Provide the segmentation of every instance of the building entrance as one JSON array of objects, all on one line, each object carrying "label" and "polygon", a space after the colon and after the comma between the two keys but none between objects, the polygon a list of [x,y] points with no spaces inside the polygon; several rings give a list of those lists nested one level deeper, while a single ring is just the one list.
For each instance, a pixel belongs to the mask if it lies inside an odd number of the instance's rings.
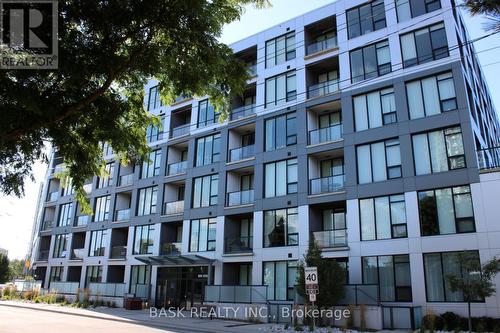
[{"label": "building entrance", "polygon": [[188,308],[193,305],[199,304],[203,303],[205,286],[208,282],[208,266],[190,266],[186,267],[159,267],[157,274],[156,307],[181,307]]}]

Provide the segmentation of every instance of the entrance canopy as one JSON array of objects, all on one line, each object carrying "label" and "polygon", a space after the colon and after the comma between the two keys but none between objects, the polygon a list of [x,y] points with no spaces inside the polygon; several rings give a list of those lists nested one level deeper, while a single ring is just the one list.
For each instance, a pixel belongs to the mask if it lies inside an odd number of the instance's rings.
[{"label": "entrance canopy", "polygon": [[166,255],[143,257],[136,257],[136,259],[148,265],[155,266],[187,266],[194,265],[192,266],[206,265],[210,265],[216,260],[197,255],[192,254],[186,255],[177,254],[179,255]]}]

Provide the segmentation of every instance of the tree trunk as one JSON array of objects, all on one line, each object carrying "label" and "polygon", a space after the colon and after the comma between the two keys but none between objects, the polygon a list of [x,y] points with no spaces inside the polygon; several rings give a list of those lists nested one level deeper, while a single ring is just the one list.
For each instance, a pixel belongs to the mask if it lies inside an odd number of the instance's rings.
[{"label": "tree trunk", "polygon": [[471,309],[471,303],[472,302],[468,301],[468,325],[469,333],[473,332],[472,331],[472,326]]}]

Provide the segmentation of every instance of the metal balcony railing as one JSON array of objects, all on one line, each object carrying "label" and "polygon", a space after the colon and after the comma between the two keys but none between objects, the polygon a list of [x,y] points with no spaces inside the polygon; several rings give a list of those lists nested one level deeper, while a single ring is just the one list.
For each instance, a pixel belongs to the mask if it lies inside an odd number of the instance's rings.
[{"label": "metal balcony railing", "polygon": [[334,36],[325,40],[312,43],[312,44],[308,45],[307,50],[307,55],[310,55],[314,53],[319,52],[333,48],[338,47],[338,45],[337,36]]},{"label": "metal balcony railing", "polygon": [[309,194],[313,195],[315,194],[330,193],[339,191],[343,190],[344,187],[345,175],[337,175],[335,176],[312,179],[310,182]]},{"label": "metal balcony railing", "polygon": [[254,151],[255,145],[248,145],[248,146],[232,149],[230,151],[229,158],[230,156],[229,162],[233,162],[249,158],[254,156]]},{"label": "metal balcony railing", "polygon": [[110,258],[113,259],[124,259],[126,258],[127,246],[112,246],[111,249]]},{"label": "metal balcony railing", "polygon": [[182,161],[180,162],[172,163],[168,165],[168,171],[167,173],[169,176],[179,174],[186,172],[188,165],[188,161]]},{"label": "metal balcony railing", "polygon": [[254,190],[252,189],[253,190],[249,190],[241,191],[231,192],[227,194],[227,206],[235,206],[248,204],[252,204],[254,200]]},{"label": "metal balcony railing", "polygon": [[118,186],[124,186],[131,185],[133,182],[133,173],[125,175],[121,175],[119,178],[119,181]]},{"label": "metal balcony railing", "polygon": [[181,253],[181,242],[169,242],[161,244],[161,254],[164,255],[168,255],[177,254]]},{"label": "metal balcony railing", "polygon": [[495,147],[491,148],[483,149],[477,151],[478,165],[480,170],[484,170],[500,168],[500,147]]},{"label": "metal balcony railing", "polygon": [[318,129],[309,131],[309,144],[312,145],[339,140],[342,138],[343,128],[342,124],[338,124],[332,126]]},{"label": "metal balcony railing", "polygon": [[339,91],[339,81],[340,80],[336,79],[335,80],[331,80],[319,83],[308,87],[308,98],[312,98],[322,96]]},{"label": "metal balcony railing", "polygon": [[116,210],[115,212],[115,221],[125,221],[130,219],[130,208],[127,208],[125,209]]},{"label": "metal balcony railing", "polygon": [[168,215],[166,216],[173,215],[178,215],[183,213],[184,211],[184,200],[179,200],[181,201],[169,202],[163,203],[162,215]]},{"label": "metal balcony railing", "polygon": [[225,253],[241,253],[252,252],[253,248],[253,236],[239,236],[241,237],[230,238],[226,238],[225,241]]},{"label": "metal balcony railing", "polygon": [[347,247],[347,229],[341,229],[339,230],[335,230],[319,231],[313,232],[313,235],[320,248],[324,248]]},{"label": "metal balcony railing", "polygon": [[230,114],[230,120],[234,120],[246,117],[255,114],[256,107],[255,103],[250,105],[246,105],[232,109],[231,113]]},{"label": "metal balcony railing", "polygon": [[189,134],[190,128],[190,124],[188,123],[174,128],[172,129],[170,134],[172,139],[173,138],[179,137],[184,135]]}]

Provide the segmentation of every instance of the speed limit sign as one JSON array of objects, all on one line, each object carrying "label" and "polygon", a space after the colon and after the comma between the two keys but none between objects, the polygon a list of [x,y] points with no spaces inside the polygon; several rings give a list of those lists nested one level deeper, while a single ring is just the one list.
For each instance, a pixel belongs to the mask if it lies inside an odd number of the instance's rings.
[{"label": "speed limit sign", "polygon": [[308,285],[318,284],[318,278],[317,267],[306,267],[304,268],[305,284]]}]

